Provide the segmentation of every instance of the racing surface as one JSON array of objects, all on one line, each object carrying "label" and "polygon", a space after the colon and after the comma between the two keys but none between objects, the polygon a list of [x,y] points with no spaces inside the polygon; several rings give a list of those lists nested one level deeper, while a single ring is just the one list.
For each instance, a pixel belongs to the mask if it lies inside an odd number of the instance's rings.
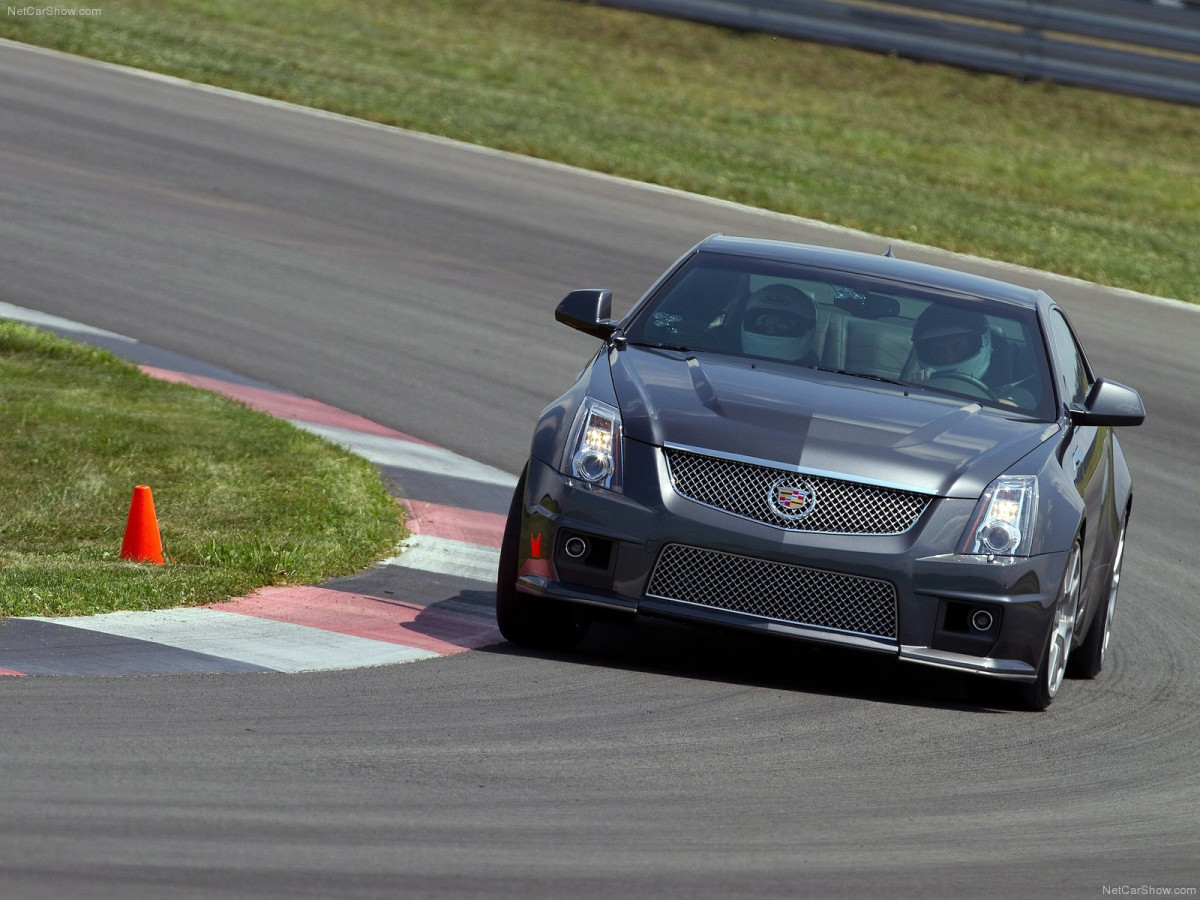
[{"label": "racing surface", "polygon": [[[11,897],[482,897],[1101,896],[1148,888],[1200,888],[1200,619],[1194,555],[1200,414],[1197,310],[961,258],[954,265],[1045,288],[1069,310],[1097,372],[1140,389],[1148,423],[1120,434],[1135,476],[1134,515],[1110,662],[1096,682],[1069,682],[1046,714],[1015,713],[971,705],[956,677],[861,656],[728,636],[668,623],[595,627],[574,655],[531,654],[500,644],[437,659],[343,672],[0,679],[0,886]],[[359,415],[513,474],[522,466],[535,413],[568,384],[596,343],[553,322],[553,305],[572,287],[612,287],[620,314],[670,261],[711,231],[784,238],[882,252],[888,241],[477,149],[144,77],[82,61],[0,43],[0,300],[107,329]],[[431,576],[402,582],[409,603],[449,593],[485,605],[487,585]],[[947,255],[897,243],[896,254],[937,263]]]}]

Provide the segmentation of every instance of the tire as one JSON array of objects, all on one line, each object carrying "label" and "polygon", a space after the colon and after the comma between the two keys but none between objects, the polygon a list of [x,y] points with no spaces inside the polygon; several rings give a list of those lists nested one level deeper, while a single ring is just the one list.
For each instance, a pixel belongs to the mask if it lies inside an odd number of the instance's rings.
[{"label": "tire", "polygon": [[522,529],[523,503],[526,475],[523,471],[511,501],[501,546],[496,589],[496,619],[500,632],[507,641],[528,648],[547,650],[570,650],[579,643],[587,631],[588,621],[581,611],[569,604],[522,593],[516,589],[517,567]]},{"label": "tire", "polygon": [[1082,564],[1082,543],[1078,537],[1073,544],[1059,589],[1059,596],[1041,662],[1034,683],[1013,685],[1013,699],[1020,708],[1035,711],[1045,710],[1057,695],[1069,666],[1075,625],[1078,615],[1081,592]]},{"label": "tire", "polygon": [[1121,526],[1104,604],[1096,613],[1083,642],[1071,657],[1069,673],[1073,677],[1092,679],[1099,675],[1107,658],[1111,637],[1111,629],[1119,590],[1128,524],[1128,514]]}]

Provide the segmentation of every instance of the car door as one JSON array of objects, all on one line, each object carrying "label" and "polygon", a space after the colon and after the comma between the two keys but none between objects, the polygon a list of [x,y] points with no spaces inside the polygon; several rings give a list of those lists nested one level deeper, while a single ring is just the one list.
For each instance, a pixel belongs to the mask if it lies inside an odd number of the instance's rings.
[{"label": "car door", "polygon": [[[1104,527],[1106,508],[1111,491],[1112,467],[1111,463],[1112,431],[1109,426],[1071,424],[1064,440],[1060,460],[1066,474],[1073,482],[1085,506],[1084,565],[1083,592],[1086,601],[1103,580],[1098,572],[1107,556],[1105,552],[1106,531]],[[1059,397],[1068,407],[1082,409],[1093,384],[1094,378],[1074,332],[1061,309],[1055,308],[1051,311],[1049,326]]]}]

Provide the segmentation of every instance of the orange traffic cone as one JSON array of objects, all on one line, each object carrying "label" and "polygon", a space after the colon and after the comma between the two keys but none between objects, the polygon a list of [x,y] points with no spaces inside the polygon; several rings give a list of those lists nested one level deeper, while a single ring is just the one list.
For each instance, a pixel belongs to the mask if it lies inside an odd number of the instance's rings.
[{"label": "orange traffic cone", "polygon": [[121,558],[137,562],[150,562],[158,564],[164,564],[162,544],[150,487],[145,485],[137,485],[134,491],[121,550]]}]

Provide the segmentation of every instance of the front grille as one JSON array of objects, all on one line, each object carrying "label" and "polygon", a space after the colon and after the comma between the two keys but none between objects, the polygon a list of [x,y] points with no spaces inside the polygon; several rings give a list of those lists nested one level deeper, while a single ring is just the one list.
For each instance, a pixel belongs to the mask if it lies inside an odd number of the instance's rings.
[{"label": "front grille", "polygon": [[900,534],[913,527],[930,502],[927,495],[858,482],[808,475],[778,468],[668,448],[666,454],[672,484],[677,493],[690,500],[749,519],[791,530],[819,533],[875,535]]},{"label": "front grille", "polygon": [[753,615],[769,619],[887,638],[896,638],[896,597],[894,588],[889,582],[670,543],[662,550],[645,593],[649,596]]}]

